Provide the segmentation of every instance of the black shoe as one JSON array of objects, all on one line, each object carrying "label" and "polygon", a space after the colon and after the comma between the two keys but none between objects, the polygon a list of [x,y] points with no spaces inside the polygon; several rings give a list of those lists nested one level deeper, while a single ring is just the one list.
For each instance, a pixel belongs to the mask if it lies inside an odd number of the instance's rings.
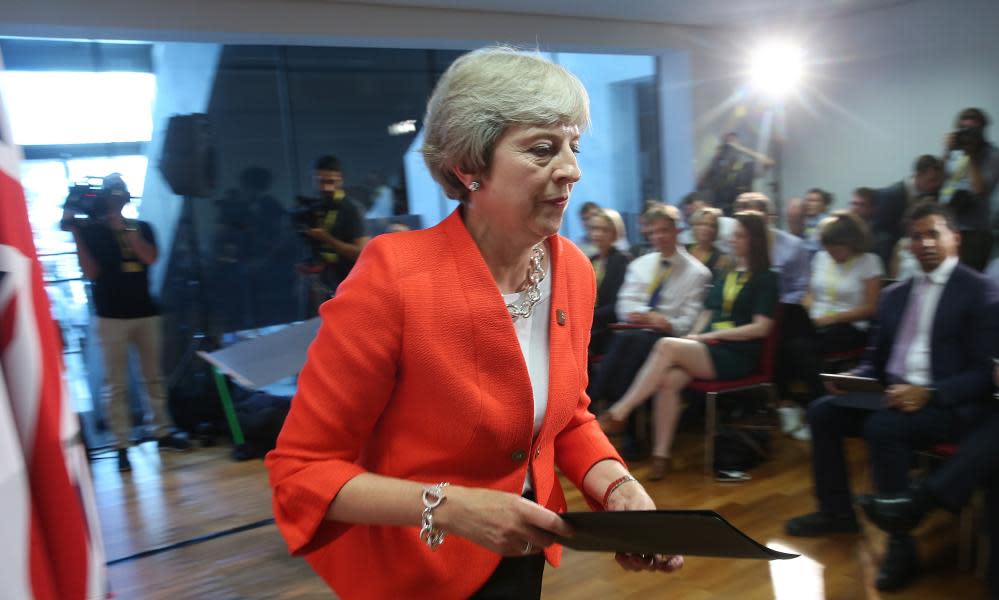
[{"label": "black shoe", "polygon": [[875,587],[881,591],[892,591],[901,589],[908,585],[917,575],[919,566],[914,543],[910,536],[892,536],[889,540],[886,554],[875,580]]},{"label": "black shoe", "polygon": [[889,534],[903,534],[909,532],[917,526],[929,508],[919,499],[921,495],[916,491],[910,491],[895,495],[876,496],[870,495],[857,497],[857,503],[869,519],[879,528]]},{"label": "black shoe", "polygon": [[839,533],[847,533],[854,534],[859,533],[860,529],[857,521],[853,513],[839,514],[829,514],[822,512],[815,512],[788,520],[785,524],[785,530],[787,534],[799,537],[808,537]]},{"label": "black shoe", "polygon": [[130,472],[132,468],[128,457],[127,448],[117,448],[117,468],[119,472]]},{"label": "black shoe", "polygon": [[177,432],[173,432],[157,439],[158,450],[167,450],[179,452],[185,452],[191,450],[191,444],[187,437]]}]

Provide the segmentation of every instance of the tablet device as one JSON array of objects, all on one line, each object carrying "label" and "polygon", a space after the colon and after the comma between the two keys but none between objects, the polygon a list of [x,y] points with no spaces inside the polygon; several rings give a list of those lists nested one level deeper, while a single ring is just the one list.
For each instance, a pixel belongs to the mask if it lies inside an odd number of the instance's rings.
[{"label": "tablet device", "polygon": [[820,375],[824,380],[834,384],[836,387],[845,392],[858,392],[875,393],[879,394],[884,392],[884,386],[879,380],[872,378],[855,376],[847,374],[837,374],[825,373]]}]

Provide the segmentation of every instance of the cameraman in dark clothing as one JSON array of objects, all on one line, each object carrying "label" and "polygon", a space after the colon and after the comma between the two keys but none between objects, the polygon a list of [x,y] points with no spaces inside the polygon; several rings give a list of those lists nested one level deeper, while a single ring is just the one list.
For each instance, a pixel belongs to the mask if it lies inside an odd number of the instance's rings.
[{"label": "cameraman in dark clothing", "polygon": [[[111,428],[117,447],[119,471],[131,471],[128,457],[130,418],[126,394],[128,375],[128,349],[132,344],[137,349],[153,415],[154,434],[160,449],[183,451],[191,448],[188,440],[167,425],[166,395],[160,370],[160,321],[157,308],[148,291],[148,267],[156,261],[158,253],[152,228],[146,222],[125,219],[120,212],[131,198],[120,174],[114,173],[104,178],[101,189],[84,192],[75,187],[65,205],[62,226],[73,234],[82,271],[91,282],[104,359],[106,404]],[[81,212],[87,215],[85,219],[76,218]]]},{"label": "cameraman in dark clothing", "polygon": [[322,290],[310,290],[310,313],[315,314],[319,304],[335,293],[337,286],[346,278],[367,240],[363,212],[359,206],[347,197],[343,189],[343,178],[340,162],[336,157],[327,155],[317,159],[314,165],[314,175],[320,198],[312,217],[302,233],[309,240],[321,284]]},{"label": "cameraman in dark clothing", "polygon": [[993,239],[991,217],[991,198],[999,180],[999,150],[985,139],[984,131],[989,121],[984,112],[977,108],[968,108],[961,111],[957,118],[957,129],[946,136],[943,160],[947,170],[947,177],[940,194],[940,202],[950,205],[956,216],[961,233],[960,261],[979,271],[984,270],[991,253]]}]

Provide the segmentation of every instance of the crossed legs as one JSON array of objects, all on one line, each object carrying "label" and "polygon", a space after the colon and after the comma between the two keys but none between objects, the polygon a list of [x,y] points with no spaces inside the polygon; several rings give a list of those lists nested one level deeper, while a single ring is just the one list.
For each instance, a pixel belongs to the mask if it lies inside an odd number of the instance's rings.
[{"label": "crossed legs", "polygon": [[607,412],[614,422],[624,422],[633,410],[641,405],[654,395],[653,414],[653,446],[652,453],[654,457],[665,458],[669,456],[679,412],[679,393],[693,378],[715,379],[715,370],[706,346],[699,342],[682,338],[661,338],[656,344],[626,392]]}]

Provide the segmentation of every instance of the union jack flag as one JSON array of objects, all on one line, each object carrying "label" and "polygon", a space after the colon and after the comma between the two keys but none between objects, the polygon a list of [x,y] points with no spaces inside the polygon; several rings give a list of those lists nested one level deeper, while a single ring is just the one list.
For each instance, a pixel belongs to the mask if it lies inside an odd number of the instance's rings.
[{"label": "union jack flag", "polygon": [[72,409],[63,377],[61,346],[50,310],[28,220],[26,201],[18,176],[21,151],[12,143],[8,119],[0,97],[0,516],[0,595],[11,600],[102,600],[108,596],[105,561],[88,462],[80,440],[79,423]]}]

